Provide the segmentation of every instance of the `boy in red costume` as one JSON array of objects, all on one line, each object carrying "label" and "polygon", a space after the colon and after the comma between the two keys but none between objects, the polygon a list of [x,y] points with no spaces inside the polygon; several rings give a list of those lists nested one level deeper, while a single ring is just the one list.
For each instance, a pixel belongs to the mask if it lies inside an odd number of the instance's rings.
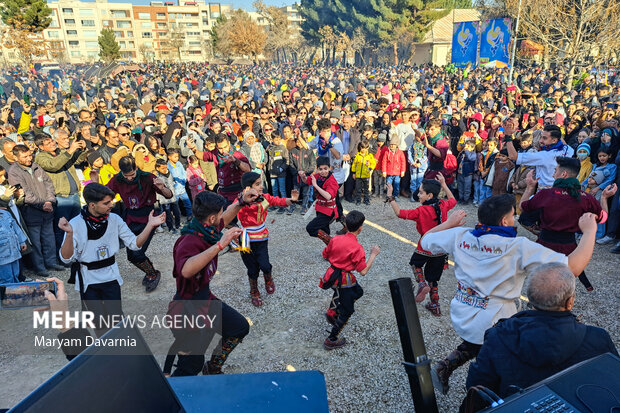
[{"label": "boy in red costume", "polygon": [[379,245],[373,246],[367,262],[364,249],[359,243],[357,237],[361,233],[365,217],[363,213],[354,210],[347,214],[345,221],[348,233],[336,236],[330,240],[322,255],[331,264],[318,285],[323,289],[333,288],[334,292],[332,300],[326,314],[326,319],[332,326],[332,331],[324,343],[324,349],[329,350],[339,348],[346,344],[345,339],[338,336],[354,312],[354,302],[363,295],[363,290],[356,280],[353,271],[357,271],[360,275],[366,275],[372,266],[376,257],[380,251]]},{"label": "boy in red costume", "polygon": [[[446,220],[448,211],[456,206],[456,200],[448,187],[442,174],[437,172],[436,180],[423,180],[419,190],[419,201],[423,204],[417,208],[409,210],[401,210],[398,204],[392,195],[392,186],[388,184],[387,189],[388,200],[395,214],[400,218],[415,221],[417,230],[422,237],[428,230],[439,225]],[[421,303],[430,291],[430,301],[425,307],[435,316],[441,315],[438,293],[438,282],[443,272],[447,259],[447,254],[434,255],[422,249],[419,243],[409,262],[418,283],[418,288],[416,296],[416,302]],[[439,200],[438,196],[442,188],[448,197],[448,200]]]},{"label": "boy in red costume", "polygon": [[242,176],[241,183],[244,190],[253,189],[258,193],[262,195],[257,202],[243,207],[239,212],[237,216],[242,227],[246,230],[250,251],[241,255],[242,260],[248,271],[251,301],[254,306],[258,307],[262,305],[262,301],[258,287],[258,279],[261,269],[264,275],[266,292],[271,295],[276,291],[272,276],[272,266],[269,259],[268,246],[269,230],[264,226],[269,206],[282,207],[290,206],[297,201],[299,194],[297,190],[291,190],[291,198],[285,198],[275,197],[263,192],[262,176],[255,172],[247,172]]},{"label": "boy in red costume", "polygon": [[316,212],[316,217],[307,225],[306,230],[311,237],[317,237],[327,244],[329,243],[330,223],[338,218],[338,213],[336,205],[336,197],[339,187],[338,183],[332,174],[329,159],[328,157],[318,157],[316,161],[317,171],[308,178],[303,170],[298,172],[302,180],[306,180],[307,184],[313,186],[315,192],[316,198],[315,208]]}]

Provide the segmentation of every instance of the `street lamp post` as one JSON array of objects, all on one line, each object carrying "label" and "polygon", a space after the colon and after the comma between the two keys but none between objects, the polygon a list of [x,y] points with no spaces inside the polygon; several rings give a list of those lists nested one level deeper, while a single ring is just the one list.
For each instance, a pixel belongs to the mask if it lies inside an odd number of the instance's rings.
[{"label": "street lamp post", "polygon": [[518,31],[519,30],[520,14],[522,2],[522,0],[519,0],[518,7],[518,13],[515,28],[515,33],[513,41],[513,45],[510,65],[509,76],[509,80],[507,84],[512,85],[514,67],[514,63],[516,51]]}]

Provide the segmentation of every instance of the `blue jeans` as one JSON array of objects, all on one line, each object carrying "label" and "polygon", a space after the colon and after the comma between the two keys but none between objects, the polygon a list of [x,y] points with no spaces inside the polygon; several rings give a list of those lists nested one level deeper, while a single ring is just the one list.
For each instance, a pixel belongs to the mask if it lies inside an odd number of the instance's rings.
[{"label": "blue jeans", "polygon": [[192,215],[192,207],[190,199],[186,191],[184,193],[176,195],[178,199],[179,202],[182,203],[185,213],[187,217],[191,217]]},{"label": "blue jeans", "polygon": [[473,202],[478,203],[480,203],[480,193],[481,181],[479,180],[474,180],[473,182],[474,194],[473,198]]},{"label": "blue jeans", "polygon": [[492,193],[492,187],[484,185],[481,181],[480,190],[480,201],[478,202],[481,202],[490,197],[491,197]]},{"label": "blue jeans", "polygon": [[54,210],[54,216],[53,225],[56,245],[55,250],[57,256],[63,241],[65,232],[58,228],[58,223],[61,217],[65,217],[68,221],[80,214],[81,207],[79,194],[74,194],[67,197],[56,196],[57,204]]},{"label": "blue jeans", "polygon": [[271,178],[271,181],[273,196],[278,197],[286,198],[286,177],[278,177],[276,178]]},{"label": "blue jeans", "polygon": [[410,184],[410,189],[411,193],[413,193],[417,190],[419,189],[424,178],[424,175],[426,171],[426,169],[419,168],[415,168],[411,167],[410,170],[411,179]]},{"label": "blue jeans", "polygon": [[[458,189],[459,196],[460,200],[464,202],[468,202],[470,198],[471,194],[472,181],[473,177],[472,175],[464,176],[459,174],[457,177]],[[473,200],[476,200],[475,195]]]},{"label": "blue jeans", "polygon": [[393,191],[392,192],[393,196],[398,196],[400,192],[400,182],[401,178],[400,175],[388,175],[386,178],[386,185],[390,183],[393,187]]},{"label": "blue jeans", "polygon": [[42,219],[42,223],[37,225],[27,225],[32,245],[31,261],[33,266],[34,271],[38,273],[45,272],[46,267],[57,265],[57,260],[55,250],[55,236],[53,228],[53,214],[49,212],[49,216],[44,216]]},{"label": "blue jeans", "polygon": [[15,283],[19,282],[18,280],[18,276],[20,272],[20,267],[19,263],[20,259],[0,266],[0,284],[7,283]]}]

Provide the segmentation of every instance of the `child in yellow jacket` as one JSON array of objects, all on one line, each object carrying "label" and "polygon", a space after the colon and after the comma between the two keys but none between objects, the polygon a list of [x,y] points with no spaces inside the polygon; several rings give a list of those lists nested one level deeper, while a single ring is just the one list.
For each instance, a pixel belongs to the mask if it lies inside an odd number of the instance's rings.
[{"label": "child in yellow jacket", "polygon": [[369,142],[366,140],[362,140],[358,145],[358,152],[354,158],[352,165],[351,172],[355,181],[355,195],[356,205],[360,205],[362,194],[364,197],[364,202],[366,205],[370,205],[369,183],[369,179],[376,166],[376,160],[373,154],[369,154]]}]

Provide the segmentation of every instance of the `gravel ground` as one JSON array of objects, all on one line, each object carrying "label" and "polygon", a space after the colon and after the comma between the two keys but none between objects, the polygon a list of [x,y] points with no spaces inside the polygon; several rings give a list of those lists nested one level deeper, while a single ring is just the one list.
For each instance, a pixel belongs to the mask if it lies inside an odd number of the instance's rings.
[{"label": "gravel ground", "polygon": [[[325,374],[331,412],[413,411],[413,405],[406,375],[401,364],[402,354],[388,284],[390,279],[412,275],[408,263],[414,247],[366,224],[359,238],[368,253],[372,245],[379,244],[382,250],[368,276],[358,278],[366,294],[356,303],[356,311],[342,333],[349,343],[344,349],[327,352],[321,347],[328,327],[323,315],[332,293],[318,288],[318,280],[328,266],[321,256],[323,244],[319,240],[310,238],[305,231],[306,221],[297,213],[291,216],[270,213],[266,222],[271,232],[270,251],[277,291],[273,296],[265,296],[261,277],[260,284],[265,304],[260,308],[253,307],[248,297],[248,284],[245,269],[237,253],[228,253],[220,257],[219,271],[212,284],[212,291],[251,320],[252,327],[244,342],[233,352],[225,367],[225,373],[276,371],[317,369]],[[619,257],[608,253],[609,246],[597,246],[588,274],[596,289],[588,294],[578,282],[578,294],[574,312],[581,315],[584,322],[608,329],[616,346],[620,344],[620,327],[617,315],[620,292],[616,279]],[[7,337],[26,340],[26,334],[3,328],[0,322],[0,333],[3,338],[0,348],[0,364],[5,377],[11,377],[0,388],[0,408],[15,404],[64,365],[66,361],[60,354],[53,352],[38,356],[7,356]],[[428,354],[434,359],[442,358],[461,341],[452,329],[449,317],[449,302],[456,286],[452,266],[440,280],[440,298],[443,314],[441,318],[433,317],[420,305],[419,312]],[[176,289],[171,275],[172,261],[170,253],[176,237],[163,232],[155,236],[148,253],[163,275],[159,288],[147,297],[154,307],[164,309]],[[355,207],[366,214],[367,219],[409,240],[418,241],[414,223],[397,219],[388,206],[374,200],[370,206]],[[124,300],[142,300],[146,298],[141,282],[142,277],[121,253],[117,260],[125,280],[122,290]],[[456,412],[464,394],[464,385],[467,369],[467,365],[454,373],[451,379],[452,388],[448,396],[436,395],[441,412]],[[468,205],[468,225],[475,224],[475,209]],[[410,208],[417,205],[401,199],[401,207]],[[77,300],[77,293],[71,290],[69,298]],[[345,208],[353,209],[355,205],[345,203]],[[4,313],[0,317],[20,317]],[[339,225],[333,224],[332,231],[338,230]],[[520,228],[520,235],[530,235]],[[69,278],[67,271],[60,278]],[[163,355],[156,358],[163,364]]]}]

